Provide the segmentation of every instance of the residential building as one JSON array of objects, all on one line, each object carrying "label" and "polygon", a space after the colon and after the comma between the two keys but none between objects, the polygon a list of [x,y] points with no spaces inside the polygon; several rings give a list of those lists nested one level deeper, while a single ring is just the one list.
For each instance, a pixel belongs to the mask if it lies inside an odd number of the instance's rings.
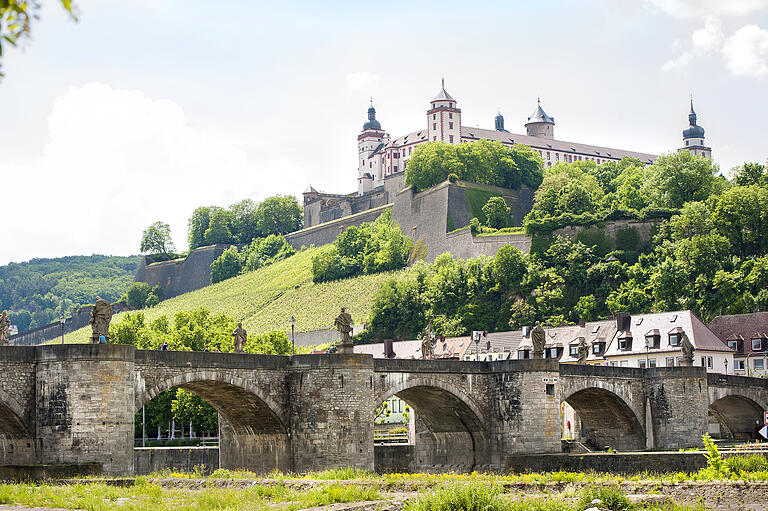
[{"label": "residential building", "polygon": [[[556,359],[563,363],[578,363],[578,346],[582,338],[586,341],[590,349],[590,353],[587,359],[586,363],[600,365],[605,363],[603,356],[616,331],[616,322],[612,320],[604,320],[600,321],[588,322],[583,321],[576,325],[545,328],[546,334],[546,341],[544,353],[544,358]],[[521,341],[517,349],[517,359],[523,359],[532,358],[533,348],[530,333],[533,327],[523,327]]]},{"label": "residential building", "polygon": [[694,348],[694,358],[693,365],[706,367],[708,373],[725,373],[734,366],[734,350],[730,348],[722,341],[690,310],[659,313],[637,314],[619,313],[616,319],[617,331],[603,355],[607,364],[612,366],[649,368],[679,366],[682,358],[682,350],[681,346],[683,335],[687,335]]},{"label": "residential building", "polygon": [[517,358],[517,349],[522,339],[522,331],[516,331],[492,332],[484,332],[480,335],[479,342],[472,341],[471,336],[463,337],[459,339],[465,339],[467,343],[466,351],[464,351],[462,360],[469,361],[479,360],[482,361],[493,361],[513,359]]},{"label": "residential building", "polygon": [[709,328],[720,340],[728,345],[734,352],[734,357],[731,374],[746,376],[758,376],[762,377],[768,374],[768,312],[755,312],[757,313],[718,316],[710,322]]}]

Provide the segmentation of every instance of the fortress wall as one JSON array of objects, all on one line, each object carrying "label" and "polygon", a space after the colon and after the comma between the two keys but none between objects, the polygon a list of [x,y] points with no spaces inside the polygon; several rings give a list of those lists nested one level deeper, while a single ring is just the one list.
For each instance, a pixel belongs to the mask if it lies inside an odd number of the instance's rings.
[{"label": "fortress wall", "polygon": [[580,226],[576,225],[563,227],[554,231],[554,235],[566,236],[574,239],[582,230],[593,228],[598,228],[605,234],[616,240],[616,237],[619,232],[626,229],[632,229],[636,230],[641,241],[648,241],[652,238],[654,227],[662,223],[663,219],[636,220],[632,219],[609,220],[603,223],[591,226]]},{"label": "fortress wall", "polygon": [[320,246],[332,243],[335,241],[339,234],[351,226],[358,226],[364,222],[372,222],[386,210],[393,206],[388,204],[383,206],[345,217],[315,226],[307,228],[285,235],[286,240],[295,248],[299,249],[303,246]]},{"label": "fortress wall", "polygon": [[147,264],[147,258],[143,258],[137,269],[134,280],[138,282],[145,282],[152,286],[158,285],[162,288],[165,298],[169,298],[205,287],[211,284],[211,278],[210,265],[227,249],[232,245],[225,244],[212,245],[193,250],[186,259],[169,261]]}]

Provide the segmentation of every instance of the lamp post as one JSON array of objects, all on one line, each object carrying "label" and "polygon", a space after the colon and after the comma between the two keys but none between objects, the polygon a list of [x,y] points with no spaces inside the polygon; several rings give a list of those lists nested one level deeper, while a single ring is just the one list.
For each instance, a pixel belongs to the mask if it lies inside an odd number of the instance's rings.
[{"label": "lamp post", "polygon": [[650,368],[649,363],[649,351],[653,342],[653,339],[649,340],[646,336],[645,348],[646,346],[646,368]]},{"label": "lamp post", "polygon": [[295,342],[294,337],[295,317],[291,316],[290,320],[291,326],[291,330],[292,350],[292,355],[295,355]]},{"label": "lamp post", "polygon": [[724,361],[725,370],[725,374],[728,375],[728,361],[726,358]]},{"label": "lamp post", "polygon": [[475,342],[476,346],[476,361],[479,361],[479,344],[481,332],[479,331],[473,331],[472,334],[472,340]]},{"label": "lamp post", "polygon": [[61,343],[64,344],[64,327],[66,320],[63,314],[61,315],[60,315],[61,335]]}]

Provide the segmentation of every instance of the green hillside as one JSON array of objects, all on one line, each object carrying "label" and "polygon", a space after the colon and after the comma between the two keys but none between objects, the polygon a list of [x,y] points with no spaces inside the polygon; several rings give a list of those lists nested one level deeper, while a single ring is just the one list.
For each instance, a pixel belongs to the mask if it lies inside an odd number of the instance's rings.
[{"label": "green hillside", "polygon": [[[243,321],[243,326],[251,333],[289,329],[289,318],[293,315],[296,319],[296,332],[304,332],[333,327],[333,320],[342,305],[349,308],[356,323],[366,320],[370,312],[375,292],[394,273],[383,273],[318,284],[312,284],[311,259],[318,249],[313,248],[304,250],[289,258],[271,265],[162,302],[158,306],[143,310],[148,322],[162,315],[173,316],[176,312],[205,307],[216,313],[226,313],[237,320]],[[86,342],[91,333],[88,326],[65,336],[65,343]],[[120,321],[122,314],[113,317],[113,323]]]}]

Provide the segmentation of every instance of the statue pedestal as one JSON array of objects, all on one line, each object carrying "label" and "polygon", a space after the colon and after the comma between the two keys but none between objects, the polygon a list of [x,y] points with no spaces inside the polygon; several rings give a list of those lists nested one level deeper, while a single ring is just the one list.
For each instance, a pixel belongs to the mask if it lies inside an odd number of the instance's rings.
[{"label": "statue pedestal", "polygon": [[337,354],[354,354],[354,342],[346,342],[340,341],[337,345]]},{"label": "statue pedestal", "polygon": [[682,357],[680,361],[680,366],[683,367],[689,367],[693,366],[693,359],[690,359],[686,357]]},{"label": "statue pedestal", "polygon": [[530,358],[537,359],[543,359],[544,357],[544,351],[533,351],[532,353],[532,357]]}]

